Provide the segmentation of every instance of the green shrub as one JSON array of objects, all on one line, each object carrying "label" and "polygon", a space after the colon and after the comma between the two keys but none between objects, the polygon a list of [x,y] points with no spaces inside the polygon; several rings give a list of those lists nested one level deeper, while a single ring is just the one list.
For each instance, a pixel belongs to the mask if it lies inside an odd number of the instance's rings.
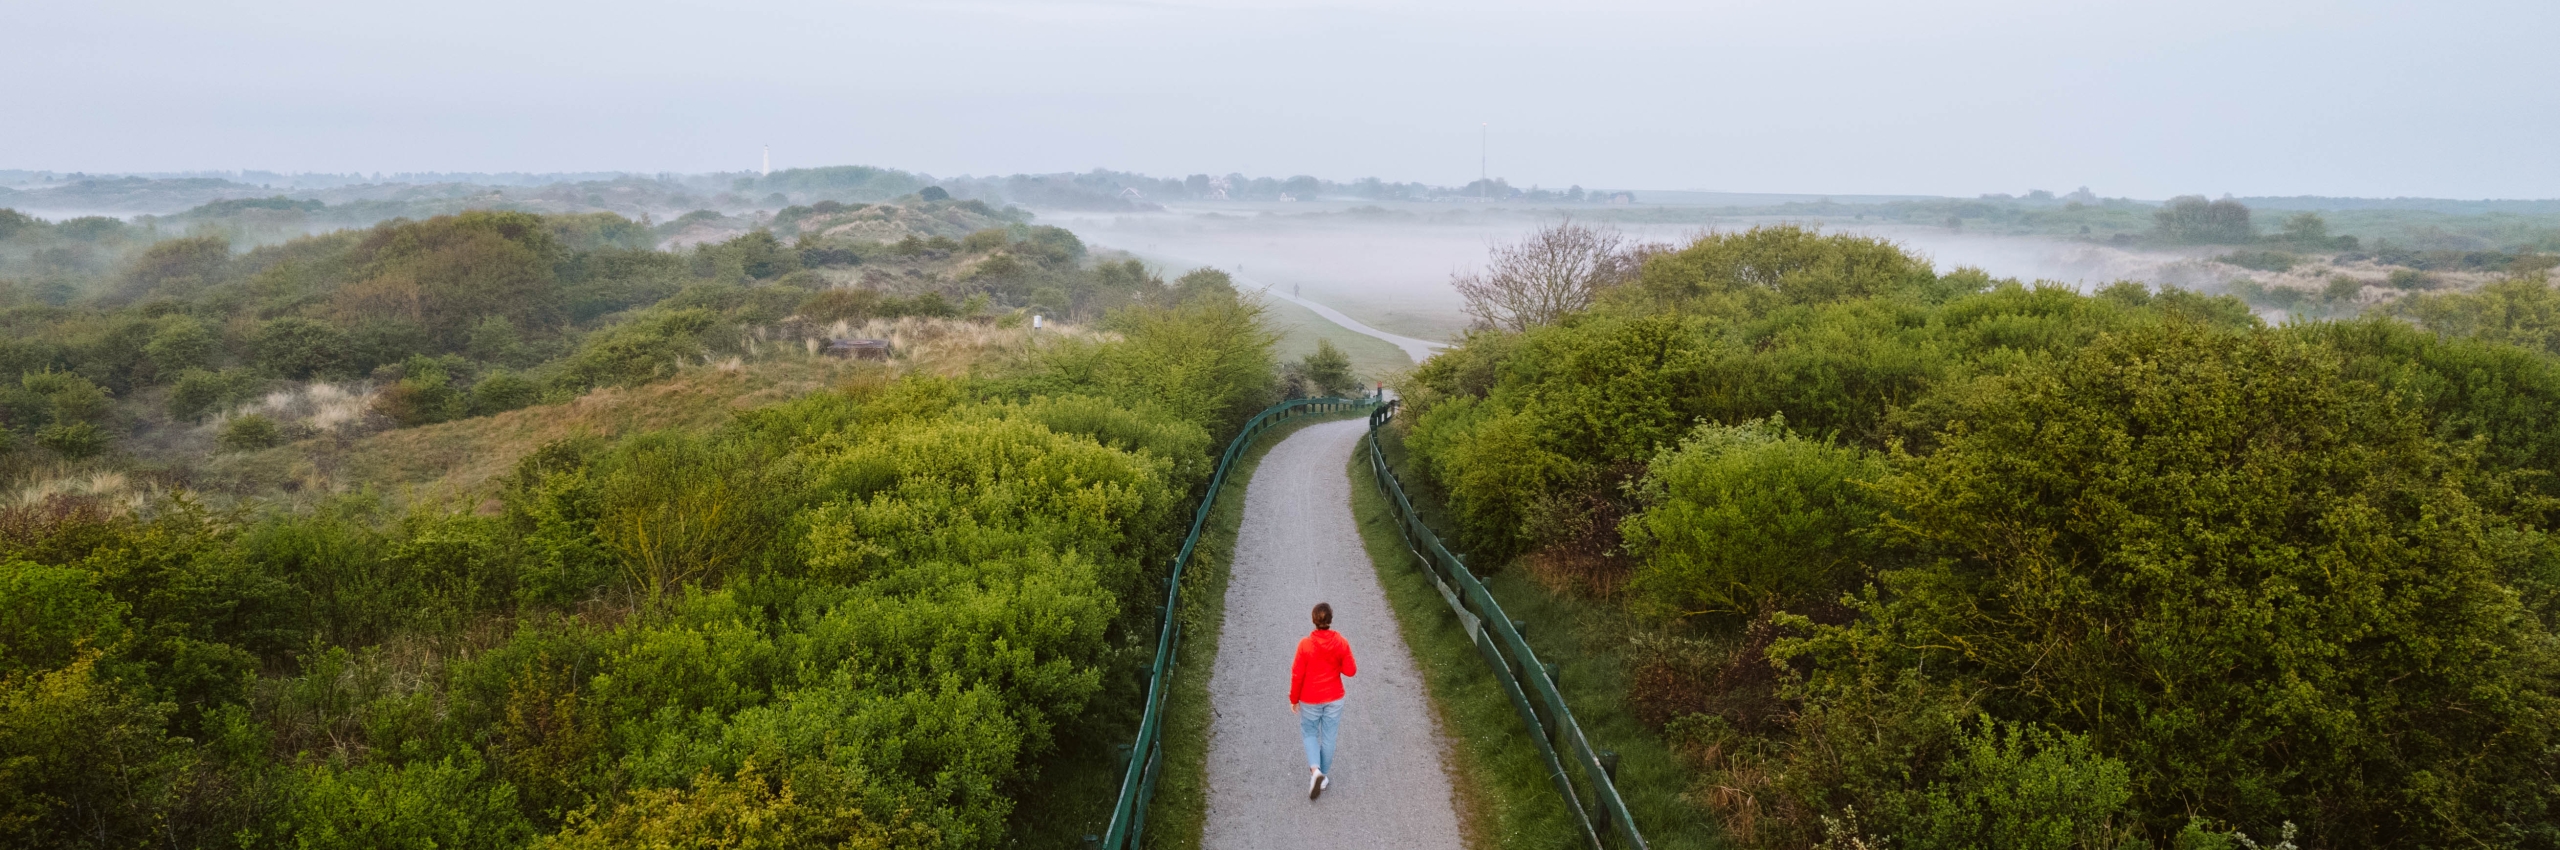
[{"label": "green shrub", "polygon": [[631,585],[647,598],[656,598],[695,582],[716,583],[727,576],[761,569],[783,522],[782,514],[795,490],[794,469],[758,454],[752,446],[673,433],[638,437],[590,465],[587,478],[595,503],[594,533],[599,543],[616,557]]},{"label": "green shrub", "polygon": [[101,587],[95,574],[79,568],[43,566],[20,560],[0,560],[0,599],[9,600],[0,604],[0,678],[67,666],[83,653],[119,650],[126,635],[123,606]]},{"label": "green shrub", "polygon": [[957,421],[913,425],[819,455],[812,465],[813,496],[827,502],[803,523],[809,529],[808,560],[813,573],[845,585],[868,580],[909,562],[953,559],[963,562],[1018,551],[1054,552],[1079,549],[1088,556],[1116,556],[1103,586],[1114,591],[1128,590],[1135,577],[1136,534],[1170,515],[1173,505],[1163,477],[1171,462],[1127,454],[1084,439],[1059,434],[1031,421]]},{"label": "green shrub", "polygon": [[1294,370],[1295,374],[1303,378],[1309,395],[1344,397],[1360,394],[1364,388],[1361,379],[1353,374],[1349,358],[1328,340],[1319,340],[1316,350],[1305,356]]},{"label": "green shrub", "polygon": [[375,763],[351,768],[317,765],[303,770],[285,816],[294,846],[307,850],[436,850],[481,848],[515,850],[534,835],[517,806],[513,786],[488,777],[481,759],[466,749],[461,755],[400,765]]},{"label": "green shrub", "polygon": [[218,443],[223,449],[233,451],[249,451],[275,447],[283,443],[283,433],[281,427],[271,418],[257,413],[230,418],[223,424],[218,435]]},{"label": "green shrub", "polygon": [[150,297],[185,298],[218,281],[230,259],[231,247],[228,239],[220,235],[159,240],[152,244],[134,259],[114,288],[114,296],[120,299],[135,300]]},{"label": "green shrub", "polygon": [[69,373],[44,371],[27,373],[21,376],[21,385],[26,391],[42,396],[51,409],[49,422],[101,422],[110,412],[109,394],[86,377]]},{"label": "green shrub", "polygon": [[0,416],[12,430],[31,432],[54,422],[53,406],[50,400],[41,394],[19,387],[0,385]]},{"label": "green shrub", "polygon": [[378,393],[372,408],[403,428],[448,421],[467,414],[470,400],[454,383],[445,366],[432,358],[410,357],[405,366],[403,378]]},{"label": "green shrub", "polygon": [[1787,224],[1705,235],[1679,250],[1648,257],[1635,285],[1616,292],[1620,296],[1709,313],[1761,313],[1780,305],[1822,303],[1884,295],[1905,295],[1935,299],[1958,293],[1953,282],[1943,287],[1927,262],[1887,240],[1852,234],[1822,234],[1817,230]]},{"label": "green shrub", "polygon": [[171,418],[181,422],[196,423],[225,407],[253,400],[260,394],[264,381],[256,374],[246,369],[234,369],[218,372],[190,369],[178,374],[171,387],[167,410]]},{"label": "green shrub", "polygon": [[800,269],[799,254],[785,246],[769,230],[759,229],[717,244],[704,244],[697,247],[691,260],[692,273],[698,277],[729,282],[775,278]]},{"label": "green shrub", "polygon": [[654,311],[626,323],[595,332],[563,364],[555,383],[563,388],[581,391],[598,387],[638,385],[672,376],[683,364],[709,351],[703,339],[722,322],[716,313],[705,308]]},{"label": "green shrub", "polygon": [[1902,459],[1880,488],[1895,504],[1894,533],[1922,565],[1884,575],[1890,595],[1862,604],[1868,624],[1823,630],[1837,636],[1869,628],[1908,648],[1837,667],[1817,664],[1816,677],[1855,677],[1924,664],[1932,677],[1985,687],[1993,714],[2073,730],[2131,769],[2146,833],[2166,836],[2193,814],[2260,828],[2315,810],[2308,834],[2323,845],[2361,841],[2433,846],[2499,830],[2507,811],[2547,811],[2552,696],[2529,679],[2552,661],[2540,620],[2524,615],[2500,572],[2509,544],[2461,487],[2457,460],[2428,438],[2422,419],[2373,384],[2342,377],[2336,355],[2271,332],[2227,336],[2174,325],[2100,340],[2074,357],[2018,374],[2008,393],[1982,398],[1932,455]]},{"label": "green shrub", "polygon": [[345,257],[357,275],[327,295],[327,312],[349,325],[392,322],[413,329],[419,348],[403,345],[378,351],[374,364],[395,362],[412,354],[449,351],[487,316],[502,316],[521,327],[547,326],[558,321],[563,304],[558,272],[568,252],[543,216],[522,212],[477,210],[418,221],[396,220],[376,226]]},{"label": "green shrub", "polygon": [[1213,470],[1214,456],[1211,437],[1204,429],[1143,405],[1128,405],[1093,396],[1073,394],[1055,397],[1038,396],[1021,402],[987,405],[974,411],[999,418],[1030,420],[1055,433],[1089,438],[1115,450],[1145,454],[1168,465],[1170,482],[1176,492],[1187,492],[1205,481]]},{"label": "green shrub", "polygon": [[352,344],[345,333],[327,324],[306,318],[289,317],[268,322],[258,333],[254,346],[260,367],[289,380],[309,380],[314,378],[340,375],[353,368]]},{"label": "green shrub", "polygon": [[78,460],[98,455],[108,448],[113,438],[107,432],[88,422],[70,422],[47,426],[37,431],[36,438],[39,444],[67,459]]},{"label": "green shrub", "polygon": [[177,374],[169,395],[167,411],[171,418],[181,422],[198,422],[222,400],[226,384],[217,375],[202,369],[189,369]]},{"label": "green shrub", "polygon": [[2251,210],[2242,203],[2228,198],[2210,201],[2201,195],[2173,197],[2154,212],[2156,236],[2166,242],[2187,244],[2243,244],[2257,240],[2257,234],[2251,219]]},{"label": "green shrub", "polygon": [[2514,345],[2548,354],[2560,355],[2560,292],[2542,280],[2518,278],[2493,282],[2471,292],[2415,293],[2394,303],[2392,312],[2410,318],[2429,331]]},{"label": "green shrub", "polygon": [[1984,718],[1961,734],[1937,781],[1907,799],[1895,835],[1901,846],[1921,850],[2127,850],[2149,846],[2133,829],[2137,817],[2126,808],[2132,797],[2130,774],[2122,762],[2097,754],[2083,737],[2021,723],[2006,723]]},{"label": "green shrub", "polygon": [[96,669],[97,653],[91,649],[58,669],[17,671],[0,676],[0,843],[21,847],[144,846],[161,837],[155,828],[177,795],[181,771],[187,763],[187,740],[170,738],[164,730],[173,706],[130,691]]},{"label": "green shrub", "polygon": [[1788,434],[1781,419],[1733,426],[1703,425],[1651,462],[1638,492],[1646,510],[1627,521],[1622,531],[1632,554],[1642,560],[1633,588],[1656,616],[1724,615],[1741,617],[1823,600],[1852,588],[1876,554],[1865,533],[1882,513],[1867,488],[1885,472],[1882,464],[1856,449],[1830,446]]},{"label": "green shrub", "polygon": [[1231,290],[1166,306],[1137,305],[1115,313],[1107,324],[1126,338],[1118,343],[1063,344],[1045,350],[1041,373],[1016,379],[1006,390],[1024,395],[1083,393],[1103,396],[1128,404],[1141,404],[1184,419],[1218,434],[1230,432],[1271,402],[1276,370],[1270,350],[1277,338],[1266,328],[1263,307],[1234,298]]},{"label": "green shrub", "polygon": [[153,372],[164,380],[187,370],[203,370],[215,368],[221,347],[221,337],[203,323],[189,316],[180,315],[163,318],[142,352],[151,361]]},{"label": "green shrub", "polygon": [[353,321],[347,331],[348,354],[344,372],[350,375],[367,375],[386,366],[394,366],[414,357],[422,356],[448,346],[440,340],[423,324],[403,318],[363,317]]},{"label": "green shrub", "polygon": [[510,529],[522,539],[526,550],[517,577],[519,599],[529,603],[565,606],[592,595],[595,590],[609,585],[619,569],[596,536],[594,525],[601,509],[588,482],[587,467],[604,448],[603,440],[589,436],[547,443],[521,459],[506,481],[505,499]]},{"label": "green shrub", "polygon": [[506,317],[493,315],[485,318],[473,326],[465,346],[465,352],[474,359],[485,362],[511,366],[527,366],[534,353],[527,347],[515,324]]},{"label": "green shrub", "polygon": [[695,724],[679,727],[630,760],[633,778],[645,786],[670,787],[702,774],[744,773],[749,765],[770,770],[796,792],[821,801],[853,823],[913,823],[900,831],[903,845],[966,848],[1000,847],[1013,800],[1006,783],[1017,778],[1024,750],[1020,732],[1004,714],[1004,700],[992,690],[954,678],[917,690],[852,687],[849,675],[833,675],[762,705],[732,713],[717,725]]},{"label": "green shrub", "polygon": [[824,796],[816,804],[806,803],[788,779],[771,783],[749,764],[732,780],[705,773],[681,789],[640,788],[601,817],[583,812],[544,846],[553,850],[618,850],[633,847],[726,847],[749,848],[825,847],[843,850],[886,850],[899,838],[918,843],[931,842],[933,835],[897,835],[868,819],[860,809],[829,806]]},{"label": "green shrub", "polygon": [[472,415],[486,415],[528,407],[541,401],[542,387],[530,379],[511,371],[497,370],[483,377],[472,386],[469,396],[469,410]]}]

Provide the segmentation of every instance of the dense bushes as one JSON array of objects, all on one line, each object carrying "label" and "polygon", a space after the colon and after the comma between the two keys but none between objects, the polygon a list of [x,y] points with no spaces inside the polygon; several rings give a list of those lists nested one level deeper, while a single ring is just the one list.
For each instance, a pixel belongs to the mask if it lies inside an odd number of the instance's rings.
[{"label": "dense bushes", "polygon": [[593,334],[561,366],[557,383],[577,389],[638,384],[672,375],[689,360],[708,352],[704,337],[722,326],[720,315],[708,309],[680,308],[663,310]]},{"label": "dense bushes", "polygon": [[[1776,229],[1718,236],[1652,258],[1639,280],[1588,313],[1521,334],[1480,333],[1416,372],[1407,446],[1447,499],[1470,552],[1622,572],[1628,606],[1663,647],[1637,694],[1692,751],[1704,799],[1744,845],[1782,847],[1885,841],[1908,847],[2236,846],[2231,829],[2268,839],[2296,828],[2311,846],[2547,846],[2560,839],[2560,773],[2555,773],[2554,547],[2548,535],[2560,366],[2543,353],[2379,320],[2266,329],[2231,301],[2118,284],[2089,295],[1928,270],[1875,242]],[[2430,326],[2500,340],[2536,340],[2530,312],[2442,297],[2419,305]],[[2480,297],[2526,304],[2549,290],[2519,282]]]},{"label": "dense bushes", "polygon": [[[132,513],[76,498],[0,509],[0,844],[87,847],[230,843],[316,847],[479,847],[739,844],[990,847],[1004,844],[1011,802],[1108,680],[1131,673],[1127,637],[1154,629],[1150,588],[1181,532],[1182,507],[1208,478],[1213,423],[1272,394],[1269,341],[1252,306],[1207,289],[1185,302],[1124,313],[1125,340],[1069,347],[1022,373],[977,378],[874,380],[745,413],[716,431],[562,440],[524,458],[493,501],[459,513],[435,506],[397,514],[362,496],[294,515],[221,515],[175,499]],[[436,389],[447,363],[423,357],[405,363],[400,411],[452,411],[462,397]],[[44,378],[33,393],[50,401],[78,385]]]},{"label": "dense bushes", "polygon": [[1624,532],[1631,554],[1647,562],[1635,588],[1657,616],[1717,615],[1746,618],[1762,612],[1819,603],[1853,588],[1865,565],[1875,562],[1874,545],[1863,536],[1878,523],[1879,507],[1869,488],[1882,473],[1882,463],[1861,450],[1823,444],[1787,433],[1782,419],[1727,426],[1701,425],[1675,449],[1662,452],[1646,470],[1638,495],[1646,510],[1626,521]]},{"label": "dense bushes", "polygon": [[1885,240],[1845,234],[1826,234],[1796,226],[1779,226],[1742,233],[1710,233],[1682,248],[1646,258],[1634,287],[1619,294],[1638,295],[1662,304],[1678,304],[1694,312],[1746,311],[1758,314],[1778,305],[1821,303],[1881,295],[1930,295],[1940,280],[1925,261],[1909,255]]},{"label": "dense bushes", "polygon": [[2372,384],[2341,377],[2335,355],[2275,334],[2220,335],[2174,325],[2098,341],[2073,357],[2016,375],[2006,393],[1985,398],[1930,456],[1903,459],[1880,487],[1897,509],[1889,531],[1920,563],[1886,572],[1860,623],[1821,629],[1797,651],[1821,658],[1808,689],[1911,669],[1968,692],[1991,714],[2074,729],[2132,769],[2135,810],[2155,836],[2169,834],[2193,815],[2265,828],[2295,818],[2324,843],[2391,835],[2393,843],[2441,846],[2547,817],[2552,714],[2547,636],[2517,605],[2497,562],[2520,555],[2462,491],[2457,461],[2427,439],[2422,421]]}]

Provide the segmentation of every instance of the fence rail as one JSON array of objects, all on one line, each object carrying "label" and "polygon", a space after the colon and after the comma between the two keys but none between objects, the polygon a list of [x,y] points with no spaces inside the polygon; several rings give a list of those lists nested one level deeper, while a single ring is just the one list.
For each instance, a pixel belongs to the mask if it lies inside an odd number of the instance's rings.
[{"label": "fence rail", "polygon": [[1286,420],[1310,414],[1345,412],[1378,405],[1377,398],[1315,398],[1286,401],[1263,410],[1246,423],[1221,456],[1165,583],[1165,602],[1158,610],[1161,623],[1140,729],[1126,752],[1130,754],[1108,829],[1103,836],[1087,836],[1087,845],[1108,850],[1133,850],[1140,847],[1149,808],[1162,765],[1162,717],[1181,637],[1176,613],[1183,574],[1193,554],[1216,499],[1232,469],[1258,436]]},{"label": "fence rail", "polygon": [[1406,543],[1496,675],[1549,768],[1550,777],[1587,845],[1602,849],[1605,836],[1628,848],[1643,849],[1646,845],[1614,783],[1616,753],[1594,747],[1581,730],[1556,684],[1556,667],[1541,661],[1519,633],[1526,624],[1510,619],[1458,555],[1449,551],[1414,509],[1377,440],[1378,431],[1391,421],[1399,405],[1389,400],[1372,412],[1365,442],[1373,478],[1392,505]]}]

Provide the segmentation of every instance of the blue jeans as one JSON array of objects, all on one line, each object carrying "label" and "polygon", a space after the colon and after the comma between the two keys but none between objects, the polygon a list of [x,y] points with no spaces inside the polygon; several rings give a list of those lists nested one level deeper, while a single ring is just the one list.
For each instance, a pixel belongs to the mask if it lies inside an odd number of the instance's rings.
[{"label": "blue jeans", "polygon": [[1326,774],[1331,774],[1342,709],[1342,701],[1338,699],[1332,702],[1317,704],[1301,704],[1299,715],[1303,745],[1310,767]]}]

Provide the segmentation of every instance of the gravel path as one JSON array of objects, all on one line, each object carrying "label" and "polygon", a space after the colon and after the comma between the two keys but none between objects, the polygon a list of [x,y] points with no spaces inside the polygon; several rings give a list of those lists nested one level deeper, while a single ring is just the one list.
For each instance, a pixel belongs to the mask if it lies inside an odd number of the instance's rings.
[{"label": "gravel path", "polygon": [[[1357,532],[1345,465],[1367,425],[1362,419],[1307,426],[1271,449],[1249,482],[1210,689],[1214,715],[1208,752],[1209,806],[1203,846],[1213,849],[1460,848],[1462,844],[1446,761],[1446,743],[1429,709],[1422,682]],[[1296,720],[1287,706],[1288,677],[1297,641],[1309,631],[1308,611],[1319,600],[1333,604],[1336,628],[1352,645],[1361,672],[1348,680],[1332,784],[1319,801],[1305,798],[1307,771]]]}]

